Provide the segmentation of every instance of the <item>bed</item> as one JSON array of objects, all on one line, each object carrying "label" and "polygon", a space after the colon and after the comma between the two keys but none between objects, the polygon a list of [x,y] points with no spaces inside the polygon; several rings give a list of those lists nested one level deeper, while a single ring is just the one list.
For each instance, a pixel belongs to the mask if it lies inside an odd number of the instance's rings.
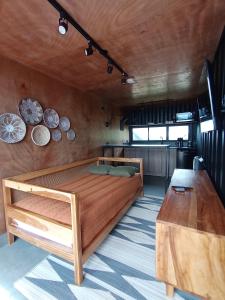
[{"label": "bed", "polygon": [[[142,159],[136,158],[120,158],[99,157],[82,161],[77,161],[70,164],[32,172],[9,178],[3,180],[3,185],[6,225],[9,245],[14,242],[14,237],[17,236],[29,242],[34,245],[74,263],[74,275],[75,281],[79,286],[83,279],[83,264],[95,250],[126,212],[138,196],[143,193],[143,163]],[[70,170],[80,170],[94,164],[98,165],[102,163],[108,164],[113,162],[120,163],[131,163],[139,165],[139,172],[131,177],[122,177],[107,175],[102,175],[92,174],[86,171],[78,171],[75,176]],[[44,178],[47,176],[54,176],[50,178],[57,178],[50,186],[46,186],[42,179],[41,184],[37,184],[39,178]],[[14,198],[15,191],[23,193],[17,201]],[[69,172],[65,180],[59,180],[68,169]]]}]

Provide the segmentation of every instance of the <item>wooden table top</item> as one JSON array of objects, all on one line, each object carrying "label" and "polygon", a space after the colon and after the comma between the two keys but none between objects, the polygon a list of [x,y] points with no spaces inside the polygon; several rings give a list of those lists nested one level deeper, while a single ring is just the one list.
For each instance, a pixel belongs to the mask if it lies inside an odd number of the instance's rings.
[{"label": "wooden table top", "polygon": [[[156,222],[168,222],[173,224],[187,227],[210,233],[221,235],[225,236],[225,210],[219,197],[206,171],[204,170],[198,171],[183,169],[175,169],[172,179],[161,208]],[[184,192],[175,192],[171,185],[177,185],[192,186],[192,189],[187,190]]]}]

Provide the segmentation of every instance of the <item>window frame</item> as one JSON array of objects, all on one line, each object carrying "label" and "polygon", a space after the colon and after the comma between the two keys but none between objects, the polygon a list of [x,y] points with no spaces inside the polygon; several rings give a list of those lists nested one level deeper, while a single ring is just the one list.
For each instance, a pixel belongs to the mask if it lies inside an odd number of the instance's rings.
[{"label": "window frame", "polygon": [[169,139],[169,127],[172,127],[177,126],[175,127],[182,126],[187,126],[188,128],[188,135],[187,139],[183,140],[186,141],[190,140],[190,135],[191,137],[190,133],[192,126],[189,125],[191,124],[180,124],[178,125],[172,124],[168,126],[167,131],[167,140],[169,141],[173,141],[171,142],[177,141],[177,139],[173,140],[174,139]]},{"label": "window frame", "polygon": [[[169,140],[169,127],[176,126],[176,127],[183,126],[188,126],[188,139],[183,141],[187,141],[192,139],[193,129],[193,123],[188,122],[184,122],[180,123],[180,121],[178,125],[178,123],[168,124],[161,124],[143,125],[130,125],[129,128],[129,140],[131,144],[136,144],[157,143],[161,143],[161,140],[149,140],[149,128],[152,127],[166,127],[166,140],[163,140],[163,142],[174,142],[178,140]],[[148,128],[148,140],[143,140],[137,141],[132,139],[133,136],[132,131],[133,128]]]},{"label": "window frame", "polygon": [[130,132],[130,137],[131,139],[129,140],[132,140],[132,143],[138,143],[143,142],[144,143],[149,142],[149,129],[148,132],[148,139],[146,140],[133,140],[133,134],[132,129],[135,128],[147,128],[148,130],[148,126],[132,126],[132,128]]},{"label": "window frame", "polygon": [[144,140],[136,141],[138,140],[133,140],[133,134],[132,129],[135,128],[148,128],[148,126],[143,126],[139,125],[141,126],[129,126],[129,142],[130,140],[133,144],[137,143],[136,144],[146,143],[147,142],[148,144],[149,140],[149,130],[148,133],[148,140]]}]

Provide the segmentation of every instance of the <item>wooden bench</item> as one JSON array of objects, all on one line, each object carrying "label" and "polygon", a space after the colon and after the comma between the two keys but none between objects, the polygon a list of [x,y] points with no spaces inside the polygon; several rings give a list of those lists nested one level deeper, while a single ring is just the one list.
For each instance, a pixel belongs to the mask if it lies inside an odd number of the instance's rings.
[{"label": "wooden bench", "polygon": [[[173,296],[174,288],[176,288],[193,293],[205,299],[225,300],[225,210],[206,172],[181,169],[176,169],[174,173],[164,201],[157,218],[156,227],[156,275],[157,279],[166,283],[166,288],[167,296]],[[176,185],[192,186],[192,189],[188,189],[184,192],[176,192],[171,186]]]}]

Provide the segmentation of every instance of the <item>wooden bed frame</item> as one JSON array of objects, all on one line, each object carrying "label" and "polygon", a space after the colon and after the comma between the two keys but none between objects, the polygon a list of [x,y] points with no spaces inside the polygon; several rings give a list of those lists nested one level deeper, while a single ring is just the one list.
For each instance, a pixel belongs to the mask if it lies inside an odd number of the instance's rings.
[{"label": "wooden bed frame", "polygon": [[[3,179],[3,187],[5,214],[8,242],[10,246],[14,241],[15,236],[25,240],[30,243],[73,263],[74,265],[74,274],[75,284],[76,282],[79,286],[83,280],[83,264],[105,238],[126,212],[138,196],[143,194],[143,159],[139,158],[124,158],[98,157],[64,165],[36,171],[9,178]],[[59,172],[76,167],[82,166],[95,163],[95,161],[98,166],[101,161],[129,163],[137,163],[140,167],[140,173],[142,181],[141,187],[137,194],[120,210],[114,218],[110,220],[103,230],[99,233],[88,247],[82,250],[81,235],[81,226],[79,212],[79,200],[78,195],[74,192],[68,192],[57,189],[54,189],[28,183],[26,181],[43,176]],[[13,205],[12,200],[11,189],[25,192],[45,197],[52,199],[69,203],[71,207],[71,226],[29,211],[17,207]],[[32,226],[38,229],[44,228],[53,235],[56,231],[64,235],[72,232],[73,241],[72,248],[61,245],[55,242],[18,228],[12,224],[12,219],[19,221]]]}]

